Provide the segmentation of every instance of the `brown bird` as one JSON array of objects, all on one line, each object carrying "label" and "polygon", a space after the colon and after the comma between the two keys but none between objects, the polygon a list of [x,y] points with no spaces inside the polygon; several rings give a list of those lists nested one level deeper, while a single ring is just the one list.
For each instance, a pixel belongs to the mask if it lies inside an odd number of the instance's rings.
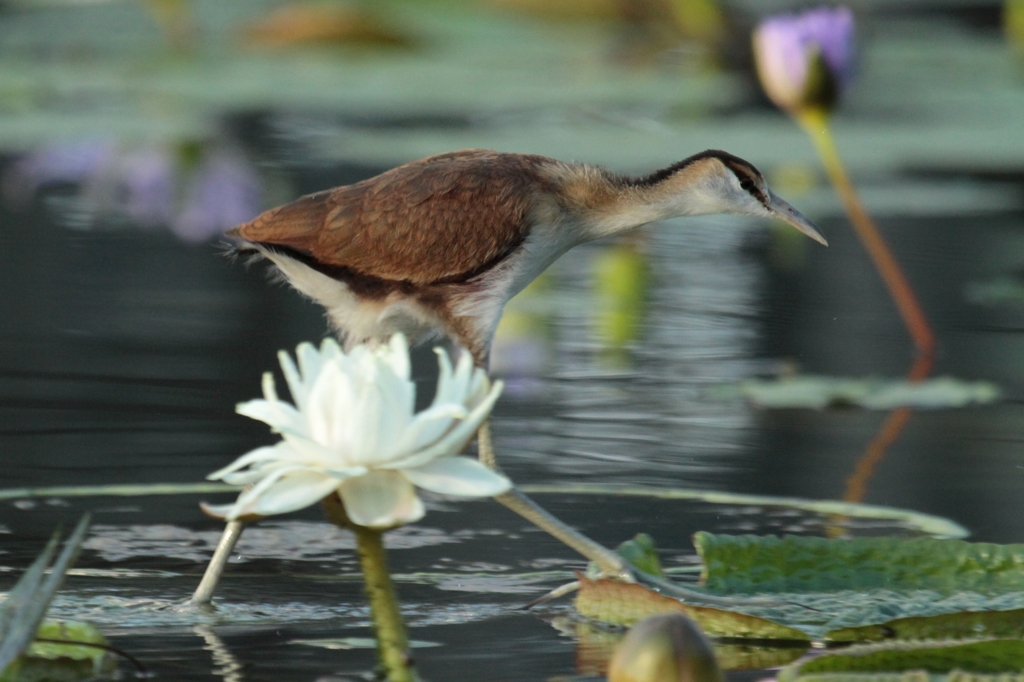
[{"label": "brown bird", "polygon": [[[240,239],[239,252],[255,252],[271,261],[295,289],[326,307],[327,317],[347,347],[380,340],[402,331],[413,343],[442,334],[470,352],[477,365],[487,368],[492,339],[505,304],[567,250],[584,242],[624,232],[653,221],[680,216],[726,213],[756,215],[782,220],[824,245],[826,241],[811,222],[769,190],[760,172],[748,162],[722,151],[707,150],[644,177],[623,177],[591,165],[563,162],[541,156],[466,149],[405,164],[362,182],[312,194],[269,211],[227,233]],[[619,556],[571,530],[515,490],[497,498],[600,564],[603,570],[628,578],[631,572]],[[481,430],[481,460],[496,468],[486,428]]]}]

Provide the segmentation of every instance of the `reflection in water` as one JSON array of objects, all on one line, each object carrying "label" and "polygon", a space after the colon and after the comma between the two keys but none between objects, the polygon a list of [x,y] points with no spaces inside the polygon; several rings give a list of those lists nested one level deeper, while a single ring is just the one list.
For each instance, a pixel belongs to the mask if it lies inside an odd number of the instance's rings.
[{"label": "reflection in water", "polygon": [[550,273],[544,272],[507,304],[499,322],[492,345],[490,361],[490,372],[505,382],[504,396],[525,399],[543,389],[540,377],[548,373],[552,356],[551,321],[553,310]]},{"label": "reflection in water", "polygon": [[[520,426],[513,413],[498,414],[494,431],[503,452],[529,466],[555,475],[589,478],[628,475],[630,481],[656,481],[662,485],[715,486],[744,453],[754,422],[753,411],[743,403],[703,399],[710,388],[749,375],[759,363],[751,357],[759,336],[756,328],[758,263],[738,247],[760,227],[757,223],[723,217],[693,221],[672,221],[649,228],[650,253],[644,264],[629,253],[629,294],[634,306],[638,296],[647,298],[645,317],[630,321],[635,339],[630,367],[607,368],[606,347],[593,324],[600,308],[594,297],[595,262],[605,256],[607,247],[599,244],[579,248],[563,256],[554,272],[559,293],[553,304],[552,328],[561,369],[545,383],[547,400],[558,406],[557,414],[529,418],[533,427]],[[643,295],[638,265],[649,273],[650,293]]]},{"label": "reflection in water", "polygon": [[214,632],[212,627],[208,625],[197,625],[194,629],[195,633],[205,641],[204,649],[211,652],[214,665],[212,673],[219,676],[226,682],[241,682],[245,679],[242,673],[243,666]]},{"label": "reflection in water", "polygon": [[627,350],[637,339],[644,321],[650,284],[646,252],[647,231],[639,230],[627,235],[595,259],[593,280],[595,290],[594,321],[597,336],[603,347],[601,353],[602,363],[610,367],[626,367],[630,361]]},{"label": "reflection in water", "polygon": [[7,171],[2,179],[3,196],[11,205],[24,206],[41,193],[69,185],[77,186],[75,194],[60,201],[61,217],[70,228],[87,229],[125,222],[141,228],[169,227],[174,234],[185,242],[201,242],[255,216],[261,208],[263,190],[260,178],[242,151],[227,143],[124,145],[106,139],[57,144],[22,156]]}]

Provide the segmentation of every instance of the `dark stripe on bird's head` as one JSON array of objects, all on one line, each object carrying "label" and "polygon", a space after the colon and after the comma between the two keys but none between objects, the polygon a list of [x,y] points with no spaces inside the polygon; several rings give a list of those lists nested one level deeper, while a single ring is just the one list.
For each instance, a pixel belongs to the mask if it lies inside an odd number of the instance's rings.
[{"label": "dark stripe on bird's head", "polygon": [[739,181],[740,187],[756,199],[760,203],[768,209],[770,200],[766,193],[760,189],[758,181],[763,181],[763,178],[758,170],[747,162],[737,157],[733,157],[730,160],[722,159],[723,163],[734,173]]},{"label": "dark stripe on bird's head", "polygon": [[[717,159],[736,174],[741,183],[742,187],[764,204],[764,200],[756,190],[756,185],[753,181],[754,178],[761,178],[758,170],[748,162],[723,150],[709,149],[686,158],[668,167],[639,178],[625,178],[626,184],[637,187],[649,187],[657,184],[667,179],[676,173],[698,161],[710,158]],[[750,183],[751,187],[747,188],[745,180]]]}]

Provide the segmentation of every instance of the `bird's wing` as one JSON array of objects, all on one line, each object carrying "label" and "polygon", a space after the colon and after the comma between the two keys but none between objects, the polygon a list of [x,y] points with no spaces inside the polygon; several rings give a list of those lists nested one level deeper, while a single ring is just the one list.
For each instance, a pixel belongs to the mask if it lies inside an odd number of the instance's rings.
[{"label": "bird's wing", "polygon": [[255,242],[296,249],[324,266],[344,267],[364,275],[419,284],[457,280],[478,273],[519,245],[526,236],[535,193],[545,184],[535,170],[548,159],[541,157],[472,150],[466,150],[423,159],[394,169],[366,181],[306,196],[268,212],[228,233]]}]

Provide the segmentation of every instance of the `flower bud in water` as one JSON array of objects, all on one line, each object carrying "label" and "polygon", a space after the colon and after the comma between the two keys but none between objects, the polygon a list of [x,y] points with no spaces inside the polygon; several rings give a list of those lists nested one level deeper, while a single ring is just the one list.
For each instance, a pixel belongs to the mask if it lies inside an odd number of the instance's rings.
[{"label": "flower bud in water", "polygon": [[723,678],[710,644],[696,624],[680,612],[651,616],[635,624],[619,644],[610,662],[608,682],[722,682]]}]

